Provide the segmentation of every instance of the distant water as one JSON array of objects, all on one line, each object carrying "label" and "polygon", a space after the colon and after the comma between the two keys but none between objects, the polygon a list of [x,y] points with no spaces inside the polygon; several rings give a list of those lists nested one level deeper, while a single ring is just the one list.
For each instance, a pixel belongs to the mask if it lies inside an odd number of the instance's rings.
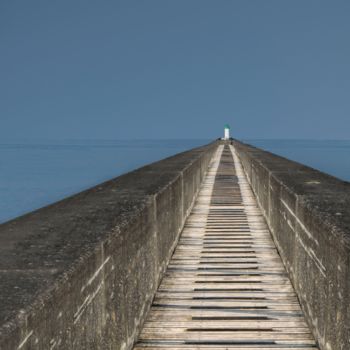
[{"label": "distant water", "polygon": [[118,141],[112,140],[66,141],[47,141],[19,140],[0,143],[0,223],[53,202],[134,169],[169,156],[210,142],[210,140],[142,140]]},{"label": "distant water", "polygon": [[[23,141],[3,141],[0,145],[0,223],[58,200],[109,179],[144,165],[188,149],[208,143],[211,140],[148,140],[126,141],[104,140],[82,141]],[[246,142],[329,173],[345,180],[350,180],[350,141],[278,140],[244,140]]]},{"label": "distant water", "polygon": [[346,181],[350,181],[350,140],[243,140],[246,142],[258,147],[307,165],[332,175]]}]

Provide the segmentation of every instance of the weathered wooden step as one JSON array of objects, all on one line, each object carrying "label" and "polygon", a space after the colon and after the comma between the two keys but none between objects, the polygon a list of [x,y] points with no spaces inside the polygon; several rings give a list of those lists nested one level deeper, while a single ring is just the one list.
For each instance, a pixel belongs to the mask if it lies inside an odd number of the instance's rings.
[{"label": "weathered wooden step", "polygon": [[227,146],[220,146],[202,186],[192,211],[187,220],[175,251],[153,301],[149,314],[134,350],[186,349],[237,350],[284,350],[289,349],[314,350],[318,348],[305,320],[295,293],[272,240],[267,226],[243,173],[240,163],[232,149]]}]

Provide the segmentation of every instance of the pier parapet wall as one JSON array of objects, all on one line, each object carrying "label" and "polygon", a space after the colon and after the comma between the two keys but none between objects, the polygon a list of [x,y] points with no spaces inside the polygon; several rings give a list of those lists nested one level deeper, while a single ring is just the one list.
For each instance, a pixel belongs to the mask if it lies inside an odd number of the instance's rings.
[{"label": "pier parapet wall", "polygon": [[294,286],[309,324],[322,350],[345,350],[350,349],[350,184],[311,168],[237,141],[232,142],[242,163],[243,167],[272,233],[273,238]]},{"label": "pier parapet wall", "polygon": [[191,150],[141,168],[49,206],[4,224],[0,225],[0,349],[130,349],[137,338],[161,278],[177,242],[178,237],[218,143],[214,142],[208,145]]}]

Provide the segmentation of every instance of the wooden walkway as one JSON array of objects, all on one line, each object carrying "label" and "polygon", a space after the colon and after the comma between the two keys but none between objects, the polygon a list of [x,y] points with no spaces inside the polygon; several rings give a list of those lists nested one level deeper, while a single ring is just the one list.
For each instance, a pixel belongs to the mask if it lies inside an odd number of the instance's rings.
[{"label": "wooden walkway", "polygon": [[271,237],[266,224],[244,175],[241,165],[231,146],[220,146],[212,162],[195,204],[185,226],[176,249],[156,295],[147,320],[134,350],[187,349],[205,349],[284,350],[288,349],[311,350],[318,349],[306,323],[295,293],[289,280]]}]

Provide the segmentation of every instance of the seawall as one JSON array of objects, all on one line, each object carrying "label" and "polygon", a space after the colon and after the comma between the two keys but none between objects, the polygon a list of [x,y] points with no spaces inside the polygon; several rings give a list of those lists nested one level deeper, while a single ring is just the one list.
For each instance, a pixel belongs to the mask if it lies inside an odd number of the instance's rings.
[{"label": "seawall", "polygon": [[232,141],[253,190],[266,219],[279,252],[293,284],[308,322],[322,350],[350,350],[350,183],[346,182],[303,165],[278,156],[238,141]]},{"label": "seawall", "polygon": [[156,290],[167,265],[192,204],[218,143],[214,142],[209,145],[197,148],[149,165],[109,181],[66,199],[1,225],[0,230],[0,277],[1,281],[0,298],[0,349],[130,349],[139,334]]}]

